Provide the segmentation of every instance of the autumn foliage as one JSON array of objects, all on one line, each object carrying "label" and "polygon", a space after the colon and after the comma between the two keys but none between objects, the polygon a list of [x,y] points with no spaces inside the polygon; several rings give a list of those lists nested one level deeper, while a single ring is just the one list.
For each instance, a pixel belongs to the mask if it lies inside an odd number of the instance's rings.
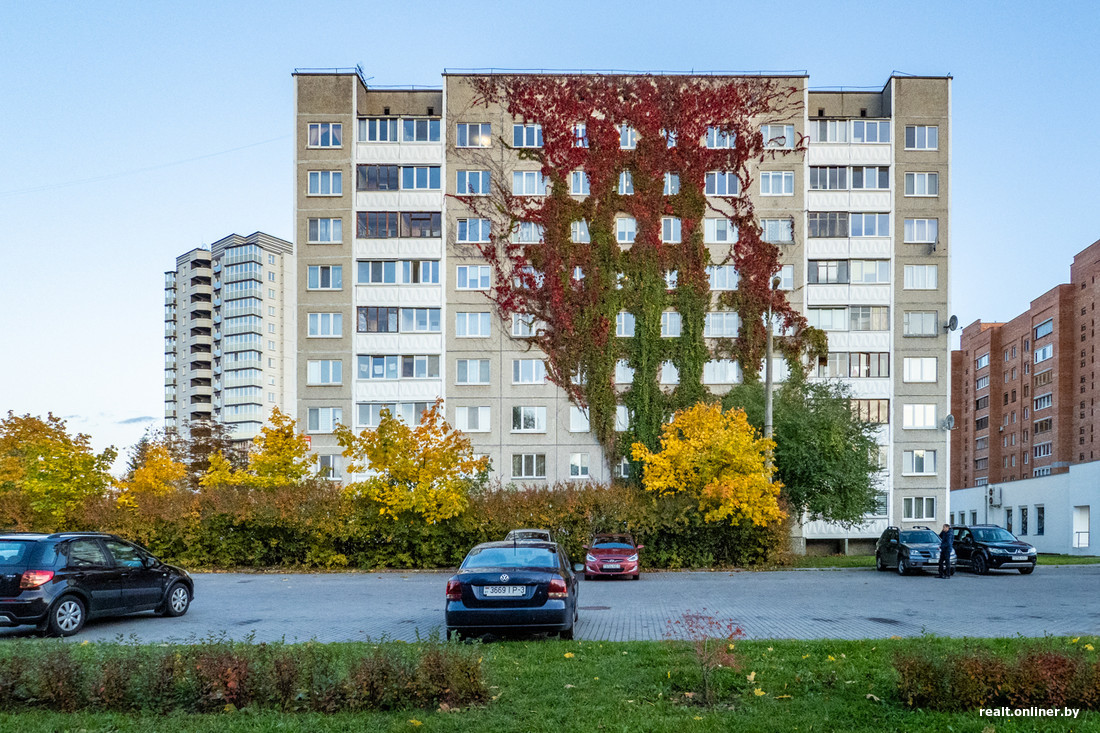
[{"label": "autumn foliage", "polygon": [[775,470],[768,460],[775,446],[772,440],[758,437],[743,411],[738,409],[722,412],[720,405],[701,403],[677,413],[662,432],[660,452],[653,453],[641,442],[634,445],[634,459],[644,465],[643,485],[645,489],[662,495],[683,494],[697,501],[699,510],[707,522],[750,523],[757,526],[765,526],[781,521],[785,515],[779,504],[781,484],[769,481]]}]

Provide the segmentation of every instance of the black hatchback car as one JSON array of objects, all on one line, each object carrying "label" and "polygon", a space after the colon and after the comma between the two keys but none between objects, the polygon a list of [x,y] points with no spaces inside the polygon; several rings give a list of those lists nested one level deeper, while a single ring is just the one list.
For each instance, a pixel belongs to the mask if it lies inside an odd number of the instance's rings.
[{"label": "black hatchback car", "polygon": [[458,571],[446,584],[445,630],[449,638],[453,631],[463,635],[480,635],[505,631],[557,633],[562,639],[572,639],[578,614],[578,582],[563,550],[554,542],[484,542],[471,549]]},{"label": "black hatchback car", "polygon": [[[886,529],[879,539],[876,546],[876,567],[880,572],[894,567],[900,575],[904,575],[913,570],[921,569],[929,565],[938,567],[940,555],[940,537],[928,527],[915,527],[907,530],[892,526]],[[953,551],[950,564],[955,565],[957,557]]]},{"label": "black hatchback car", "polygon": [[1032,574],[1037,562],[1037,552],[1035,547],[1020,540],[1007,530],[997,525],[953,526],[954,542],[960,566],[968,568],[978,574],[986,574],[992,569],[1016,569],[1022,574]]},{"label": "black hatchback car", "polygon": [[78,633],[87,619],[150,610],[166,616],[181,616],[188,610],[194,593],[193,581],[186,571],[160,562],[143,548],[113,535],[100,533],[0,533],[0,626],[34,625],[52,635],[67,636]]}]

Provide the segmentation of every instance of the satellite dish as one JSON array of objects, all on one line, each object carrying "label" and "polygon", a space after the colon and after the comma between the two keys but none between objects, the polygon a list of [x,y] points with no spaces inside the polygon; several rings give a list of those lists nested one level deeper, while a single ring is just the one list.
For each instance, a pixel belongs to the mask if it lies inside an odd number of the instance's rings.
[{"label": "satellite dish", "polygon": [[945,330],[950,331],[955,331],[958,327],[958,319],[956,315],[952,315],[949,320],[945,327]]},{"label": "satellite dish", "polygon": [[943,421],[943,425],[946,430],[953,430],[955,427],[955,419],[953,414],[948,414]]}]

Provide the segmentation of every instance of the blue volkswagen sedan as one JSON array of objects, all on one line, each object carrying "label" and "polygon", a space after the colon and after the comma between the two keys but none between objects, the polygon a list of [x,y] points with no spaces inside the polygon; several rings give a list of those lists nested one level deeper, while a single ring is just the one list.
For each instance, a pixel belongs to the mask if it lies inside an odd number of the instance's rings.
[{"label": "blue volkswagen sedan", "polygon": [[445,628],[448,638],[456,631],[460,636],[507,632],[537,633],[542,632],[556,633],[563,639],[572,639],[578,614],[577,597],[579,584],[563,550],[554,542],[484,542],[471,549],[456,574],[448,580],[446,589]]}]

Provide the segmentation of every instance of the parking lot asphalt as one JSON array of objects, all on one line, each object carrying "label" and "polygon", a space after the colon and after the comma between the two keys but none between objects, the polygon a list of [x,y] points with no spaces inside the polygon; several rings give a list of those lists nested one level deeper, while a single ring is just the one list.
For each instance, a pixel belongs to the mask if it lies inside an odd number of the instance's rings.
[{"label": "parking lot asphalt", "polygon": [[[1100,582],[1100,565],[1077,566],[1040,566],[1028,577],[1011,570],[978,577],[961,571],[949,580],[939,580],[932,571],[904,577],[871,569],[810,570],[765,572],[644,572],[640,581],[602,580],[580,581],[578,639],[603,641],[666,639],[671,623],[689,611],[735,622],[749,638],[844,639],[931,635],[985,637],[1100,634],[1100,605],[1095,598]],[[188,613],[179,619],[161,618],[148,614],[91,621],[75,640],[137,639],[143,642],[188,641],[220,636],[261,641],[339,641],[391,639],[413,640],[443,626],[443,594],[449,573],[388,572],[327,574],[195,574],[196,596]],[[0,639],[35,635],[30,627],[0,629]]]}]

